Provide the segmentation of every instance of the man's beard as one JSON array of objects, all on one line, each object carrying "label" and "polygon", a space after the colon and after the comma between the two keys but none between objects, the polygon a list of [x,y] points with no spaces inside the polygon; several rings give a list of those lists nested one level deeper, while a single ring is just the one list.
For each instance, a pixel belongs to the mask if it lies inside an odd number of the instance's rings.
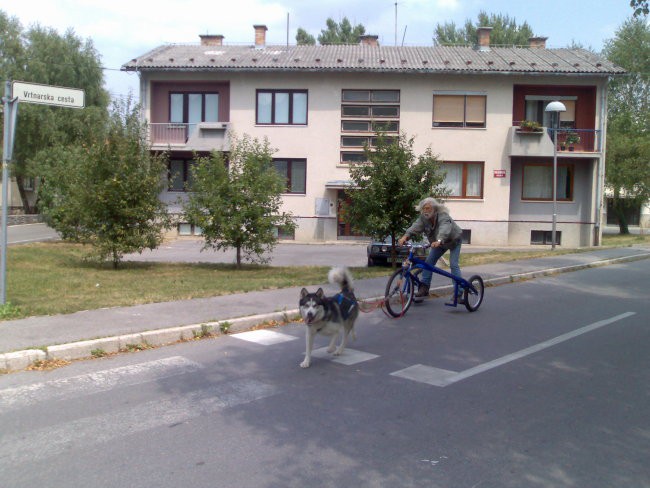
[{"label": "man's beard", "polygon": [[422,212],[422,214],[425,218],[430,219],[434,216],[434,212]]}]

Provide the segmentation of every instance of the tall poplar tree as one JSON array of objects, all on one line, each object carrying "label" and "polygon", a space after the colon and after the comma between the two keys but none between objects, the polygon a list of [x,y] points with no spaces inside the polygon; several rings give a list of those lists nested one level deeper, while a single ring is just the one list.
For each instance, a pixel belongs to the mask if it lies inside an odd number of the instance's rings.
[{"label": "tall poplar tree", "polygon": [[55,144],[80,144],[86,141],[90,134],[97,131],[106,121],[109,98],[103,87],[103,74],[100,57],[91,40],[80,40],[71,29],[62,35],[50,28],[34,25],[25,32],[17,19],[9,17],[0,10],[0,79],[13,80],[82,89],[85,93],[85,109],[72,109],[23,103],[19,105],[11,174],[16,180],[25,212],[30,213],[34,212],[25,190],[25,178],[40,176],[39,161],[43,159]]},{"label": "tall poplar tree", "polygon": [[608,59],[628,71],[627,75],[615,78],[610,82],[608,98],[608,120],[606,166],[606,185],[611,192],[613,199],[613,209],[618,219],[620,232],[624,234],[629,233],[626,217],[626,210],[631,207],[636,207],[650,200],[650,27],[644,18],[631,18],[620,27],[613,39],[606,41],[604,53]]}]

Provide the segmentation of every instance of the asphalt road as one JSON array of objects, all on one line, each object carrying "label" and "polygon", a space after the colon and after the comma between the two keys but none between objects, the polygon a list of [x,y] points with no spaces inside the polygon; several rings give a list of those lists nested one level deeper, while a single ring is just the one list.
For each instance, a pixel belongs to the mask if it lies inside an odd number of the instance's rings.
[{"label": "asphalt road", "polygon": [[[486,300],[477,313],[445,307],[439,298],[411,308],[403,319],[391,320],[378,311],[360,316],[356,340],[338,361],[318,354],[309,370],[298,367],[304,351],[303,326],[293,325],[84,362],[49,372],[27,372],[0,376],[0,465],[3,486],[21,487],[218,487],[267,488],[320,486],[463,488],[580,487],[600,488],[649,487],[650,419],[647,413],[650,388],[649,315],[650,260],[598,268],[486,289]],[[315,347],[323,348],[327,342],[320,337]]]}]

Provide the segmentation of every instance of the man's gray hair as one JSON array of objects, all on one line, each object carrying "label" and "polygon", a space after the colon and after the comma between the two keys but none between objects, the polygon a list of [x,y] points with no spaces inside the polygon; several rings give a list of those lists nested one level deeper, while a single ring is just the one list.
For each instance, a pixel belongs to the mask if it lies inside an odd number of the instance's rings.
[{"label": "man's gray hair", "polygon": [[449,213],[449,209],[433,197],[427,197],[422,199],[415,208],[418,212],[421,212],[423,207],[428,204],[432,206],[432,207],[436,213],[442,212],[445,213]]}]

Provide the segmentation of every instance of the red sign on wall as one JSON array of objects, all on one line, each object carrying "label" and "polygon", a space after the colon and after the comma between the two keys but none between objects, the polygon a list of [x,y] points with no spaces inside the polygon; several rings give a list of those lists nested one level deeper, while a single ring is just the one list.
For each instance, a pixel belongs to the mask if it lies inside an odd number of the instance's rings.
[{"label": "red sign on wall", "polygon": [[506,176],[506,170],[504,169],[495,169],[494,171],[493,169],[493,174],[494,178],[505,178]]}]

